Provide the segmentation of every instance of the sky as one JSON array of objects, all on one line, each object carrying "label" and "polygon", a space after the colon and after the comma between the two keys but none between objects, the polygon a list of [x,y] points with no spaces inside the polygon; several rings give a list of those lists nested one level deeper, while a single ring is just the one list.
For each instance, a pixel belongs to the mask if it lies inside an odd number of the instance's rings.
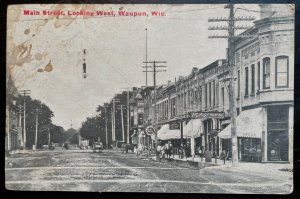
[{"label": "sky", "polygon": [[[42,101],[54,112],[53,123],[68,129],[72,122],[73,128],[79,129],[85,118],[96,115],[96,107],[110,101],[113,96],[129,87],[145,86],[145,73],[142,72],[146,55],[146,27],[147,29],[147,61],[166,61],[166,72],[158,73],[157,78],[157,84],[166,84],[168,80],[174,81],[180,76],[185,76],[191,73],[193,67],[202,68],[218,59],[224,59],[227,45],[226,39],[208,39],[209,35],[218,34],[225,35],[227,31],[216,31],[208,30],[208,26],[219,25],[226,25],[226,23],[208,23],[208,17],[228,17],[229,10],[224,8],[223,4],[173,5],[40,5],[16,5],[8,7],[7,48],[7,68],[18,90],[31,90],[31,97]],[[59,17],[38,15],[24,15],[24,10],[46,11],[63,10],[66,15],[68,11],[92,10],[96,12],[103,10],[114,11],[115,17],[103,16],[84,17],[64,16]],[[117,15],[119,10],[148,12],[149,16],[126,17]],[[259,20],[259,13],[238,9],[234,11],[237,16],[254,16]],[[82,68],[83,60],[83,49],[86,49],[87,78],[83,78]],[[235,8],[245,8],[259,11],[259,5],[235,5]],[[165,12],[166,16],[151,17],[151,11]],[[148,85],[153,85],[153,73],[148,75]],[[251,21],[245,25],[252,25]]]}]

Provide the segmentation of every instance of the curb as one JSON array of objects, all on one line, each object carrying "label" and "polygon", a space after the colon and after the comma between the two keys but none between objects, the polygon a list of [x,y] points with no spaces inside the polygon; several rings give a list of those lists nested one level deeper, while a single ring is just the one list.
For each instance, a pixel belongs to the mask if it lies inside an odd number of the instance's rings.
[{"label": "curb", "polygon": [[197,169],[202,169],[207,167],[222,166],[214,163],[197,162],[189,160],[184,161],[176,159],[166,159],[156,160],[156,158],[155,156],[151,158],[148,158],[153,161],[160,162],[171,163],[175,164],[174,163],[179,166],[182,166],[193,167]]}]

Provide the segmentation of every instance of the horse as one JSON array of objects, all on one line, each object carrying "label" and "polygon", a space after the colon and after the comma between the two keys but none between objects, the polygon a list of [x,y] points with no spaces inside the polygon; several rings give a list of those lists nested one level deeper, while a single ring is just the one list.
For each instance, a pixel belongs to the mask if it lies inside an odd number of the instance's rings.
[{"label": "horse", "polygon": [[125,151],[127,154],[129,150],[133,152],[134,150],[134,144],[126,144],[125,147]]},{"label": "horse", "polygon": [[170,142],[166,144],[165,147],[165,153],[168,159],[172,158],[171,157],[172,154],[174,159],[174,153],[172,144]]}]

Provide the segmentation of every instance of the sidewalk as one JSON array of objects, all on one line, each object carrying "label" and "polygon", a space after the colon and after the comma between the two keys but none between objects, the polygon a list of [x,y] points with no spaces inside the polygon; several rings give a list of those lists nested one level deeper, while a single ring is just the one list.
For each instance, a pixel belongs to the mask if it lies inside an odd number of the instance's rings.
[{"label": "sidewalk", "polygon": [[[213,157],[211,162],[205,162],[205,158],[202,158],[202,162],[200,157],[196,157],[192,158],[192,157],[180,159],[179,155],[174,155],[174,158],[170,158],[173,160],[171,161],[175,161],[178,163],[188,164],[191,165],[198,166],[199,169],[205,168],[210,169],[218,169],[230,171],[239,171],[244,172],[242,171],[253,172],[260,172],[272,174],[286,175],[287,174],[293,174],[293,164],[287,163],[268,163],[246,162],[241,162],[239,161],[237,166],[235,167],[232,166],[232,161],[227,159],[224,165],[224,160],[217,159],[217,163]],[[152,158],[156,160],[156,156]]]}]

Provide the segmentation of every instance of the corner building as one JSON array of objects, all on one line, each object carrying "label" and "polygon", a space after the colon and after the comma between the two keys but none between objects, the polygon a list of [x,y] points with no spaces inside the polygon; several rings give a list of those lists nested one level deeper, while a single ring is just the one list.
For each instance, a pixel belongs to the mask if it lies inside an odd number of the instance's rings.
[{"label": "corner building", "polygon": [[[278,5],[262,4],[260,6],[262,14],[260,20],[256,21],[254,26],[247,30],[242,34],[252,35],[254,37],[236,39],[234,43],[235,49],[235,60],[236,74],[235,89],[237,109],[237,127],[239,160],[246,161],[271,162],[293,162],[293,142],[294,100],[293,96],[294,92],[294,11],[287,5],[282,4]],[[230,148],[230,125],[224,125],[222,130],[218,135],[224,145],[223,149]]]}]

